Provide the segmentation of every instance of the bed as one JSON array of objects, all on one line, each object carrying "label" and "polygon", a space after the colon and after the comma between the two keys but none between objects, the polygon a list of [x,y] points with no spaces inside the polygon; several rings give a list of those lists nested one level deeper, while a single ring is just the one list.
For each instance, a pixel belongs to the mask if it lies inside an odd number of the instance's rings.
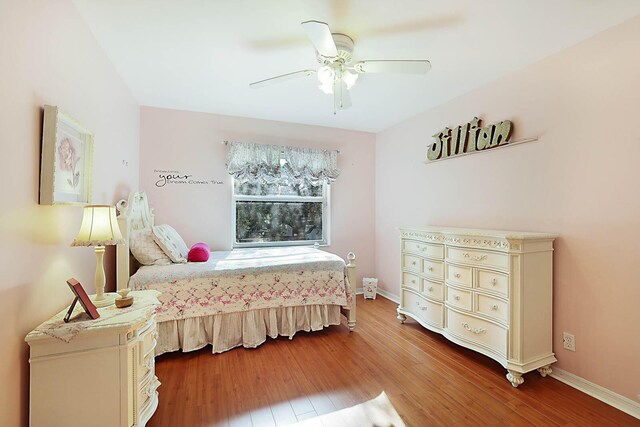
[{"label": "bed", "polygon": [[251,248],[211,252],[209,261],[202,263],[138,266],[129,249],[129,237],[133,231],[154,227],[154,216],[144,192],[131,193],[128,201],[118,202],[118,223],[126,243],[117,246],[117,288],[152,289],[160,291],[161,305],[157,308],[158,336],[156,355],[178,350],[193,351],[211,344],[213,353],[223,352],[239,346],[254,348],[266,341],[266,337],[288,336],[291,340],[296,332],[320,330],[331,325],[340,325],[342,315],[346,316],[348,329],[353,332],[356,324],[355,271],[355,254],[349,253],[346,263],[339,257],[314,247]]}]

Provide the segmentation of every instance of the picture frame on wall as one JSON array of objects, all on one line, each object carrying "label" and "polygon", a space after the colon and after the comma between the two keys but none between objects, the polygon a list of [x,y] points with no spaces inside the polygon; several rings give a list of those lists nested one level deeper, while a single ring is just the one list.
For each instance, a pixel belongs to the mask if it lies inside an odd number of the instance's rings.
[{"label": "picture frame on wall", "polygon": [[92,183],[93,149],[94,137],[92,133],[78,122],[55,106],[44,105],[44,115],[41,160],[39,204],[44,205],[54,205],[59,204],[82,205],[90,204],[92,195]]}]

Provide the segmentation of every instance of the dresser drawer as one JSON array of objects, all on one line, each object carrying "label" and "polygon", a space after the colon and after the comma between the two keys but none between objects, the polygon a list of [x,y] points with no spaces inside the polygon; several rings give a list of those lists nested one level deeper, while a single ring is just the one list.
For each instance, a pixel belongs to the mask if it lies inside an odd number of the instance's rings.
[{"label": "dresser drawer", "polygon": [[471,311],[472,307],[472,292],[464,290],[455,288],[447,285],[446,288],[446,300],[449,305],[459,308]]},{"label": "dresser drawer", "polygon": [[437,282],[426,279],[423,279],[423,285],[422,292],[426,297],[440,301],[443,301],[444,295],[444,286],[441,282]]},{"label": "dresser drawer", "polygon": [[459,266],[455,265],[447,264],[447,272],[446,279],[454,283],[465,286],[470,287],[472,286],[472,269],[468,267]]},{"label": "dresser drawer", "polygon": [[509,293],[509,279],[508,275],[496,272],[479,269],[477,271],[477,288],[497,293],[506,297]]},{"label": "dresser drawer", "polygon": [[426,323],[439,327],[443,327],[443,304],[432,302],[411,291],[403,290],[402,293],[402,308],[415,315],[416,318]]},{"label": "dresser drawer", "polygon": [[138,411],[139,414],[143,413],[148,407],[150,402],[152,402],[157,393],[157,389],[161,384],[153,374],[148,382],[145,382],[144,386],[140,387],[138,393],[137,402],[139,410]]},{"label": "dresser drawer", "polygon": [[447,312],[447,330],[458,337],[486,348],[506,358],[507,342],[507,330],[499,325],[493,323],[479,318],[454,311],[449,309]]},{"label": "dresser drawer", "polygon": [[421,264],[421,260],[422,259],[417,256],[410,255],[406,254],[402,254],[402,265],[403,269],[409,270],[411,271],[420,272]]},{"label": "dresser drawer", "polygon": [[476,300],[475,311],[506,324],[508,323],[508,305],[506,301],[498,298],[478,293],[476,296]]},{"label": "dresser drawer", "polygon": [[442,261],[435,261],[424,259],[423,262],[423,273],[427,276],[436,279],[443,280],[444,276],[444,267]]},{"label": "dresser drawer", "polygon": [[420,281],[421,281],[420,277],[414,274],[403,272],[402,275],[402,285],[403,287],[412,289],[418,291],[420,290]]},{"label": "dresser drawer", "polygon": [[444,247],[440,245],[429,244],[417,241],[409,240],[403,240],[403,250],[415,253],[420,254],[427,257],[440,259],[444,259]]},{"label": "dresser drawer", "polygon": [[447,250],[447,259],[456,262],[458,262],[480,266],[494,267],[506,270],[509,268],[509,258],[507,254],[489,251],[472,250],[468,249],[454,248],[449,247]]}]

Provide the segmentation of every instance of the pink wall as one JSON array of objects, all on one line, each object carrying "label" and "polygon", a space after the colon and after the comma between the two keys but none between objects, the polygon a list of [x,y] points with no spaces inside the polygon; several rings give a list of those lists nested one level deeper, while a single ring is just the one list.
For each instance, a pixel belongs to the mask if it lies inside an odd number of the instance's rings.
[{"label": "pink wall", "polygon": [[[220,143],[225,140],[232,140],[341,150],[337,163],[342,171],[336,182],[331,185],[331,245],[325,249],[346,258],[348,251],[356,252],[359,278],[374,273],[374,162],[375,134],[263,120],[145,107],[141,107],[140,140],[140,185],[148,194],[150,203],[155,209],[157,223],[168,223],[175,227],[189,246],[201,240],[208,243],[214,251],[231,249],[231,181],[225,167],[226,147]],[[177,171],[191,175],[194,180],[214,180],[223,183],[203,185],[171,184],[159,188],[155,184],[161,170]]]},{"label": "pink wall", "polygon": [[139,107],[70,1],[3,0],[0,4],[0,118],[2,157],[2,173],[0,223],[1,238],[0,261],[2,276],[0,285],[0,426],[26,425],[28,420],[28,348],[23,338],[34,327],[69,304],[72,297],[64,280],[75,276],[92,292],[95,267],[95,256],[90,248],[71,248],[70,244],[78,230],[81,220],[81,207],[38,206],[38,200],[42,105],[47,104],[57,105],[95,133],[94,203],[111,203],[138,186]]},{"label": "pink wall", "polygon": [[[376,154],[376,268],[382,286],[394,295],[399,293],[399,226],[441,225],[557,232],[561,237],[555,242],[554,305],[554,346],[559,362],[556,366],[640,402],[640,342],[637,331],[640,320],[640,268],[638,246],[640,239],[640,198],[637,187],[640,176],[640,55],[640,17],[606,31],[591,39],[400,124],[377,135]],[[432,135],[446,127],[465,123],[478,114],[487,124],[506,119],[513,120],[516,132],[511,140],[540,137],[539,141],[429,164],[423,164]],[[575,333],[577,352],[562,349],[562,331]]]}]

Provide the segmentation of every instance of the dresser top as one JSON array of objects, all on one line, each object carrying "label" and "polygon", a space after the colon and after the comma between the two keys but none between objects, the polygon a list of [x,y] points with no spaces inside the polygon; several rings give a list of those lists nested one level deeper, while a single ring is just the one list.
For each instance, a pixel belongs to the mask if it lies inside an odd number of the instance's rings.
[{"label": "dresser top", "polygon": [[429,226],[425,227],[401,227],[400,232],[419,232],[426,233],[449,234],[462,236],[485,237],[508,239],[527,240],[542,240],[555,239],[559,235],[552,233],[528,232],[504,230],[477,229],[450,227]]},{"label": "dresser top", "polygon": [[85,314],[81,305],[77,303],[69,322],[65,323],[63,319],[68,308],[63,310],[38,326],[26,336],[25,341],[30,342],[38,340],[56,338],[65,342],[70,342],[76,335],[107,330],[128,330],[144,323],[153,314],[156,306],[160,304],[158,297],[161,293],[152,289],[145,291],[133,291],[128,294],[134,297],[133,305],[121,309],[113,305],[97,309],[100,315],[98,319],[92,320]]}]

